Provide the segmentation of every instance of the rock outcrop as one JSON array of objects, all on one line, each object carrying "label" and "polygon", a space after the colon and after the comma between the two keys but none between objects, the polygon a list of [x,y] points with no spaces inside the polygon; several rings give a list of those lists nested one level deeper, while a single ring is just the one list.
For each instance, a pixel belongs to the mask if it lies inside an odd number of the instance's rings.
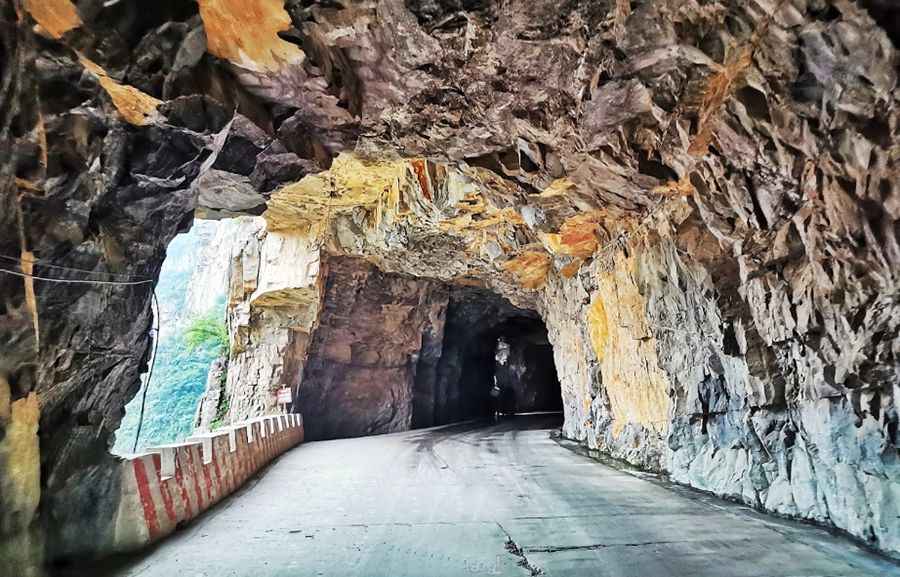
[{"label": "rock outcrop", "polygon": [[322,272],[325,280],[322,307],[308,353],[308,361],[297,387],[296,408],[304,415],[306,436],[310,440],[348,437],[408,430],[413,418],[415,384],[425,332],[442,337],[448,290],[439,283],[382,273],[366,262],[356,259],[328,259]]},{"label": "rock outcrop", "polygon": [[229,358],[229,369],[224,392],[229,408],[224,418],[230,423],[279,411],[276,401],[276,390],[285,386],[295,389],[303,373],[311,333],[317,323],[321,298],[320,251],[314,239],[299,235],[285,235],[265,231],[263,221],[257,220],[253,224],[257,233],[248,235],[233,247],[230,269],[229,300],[228,310],[231,347]]},{"label": "rock outcrop", "polygon": [[[897,53],[899,9],[878,0],[728,0],[436,2],[394,0],[323,2],[261,0],[250,24],[239,0],[205,0],[138,11],[132,2],[15,1],[2,4],[4,92],[0,93],[0,252],[20,276],[0,275],[0,377],[9,383],[9,419],[0,394],[0,431],[19,430],[15,459],[31,472],[40,440],[40,499],[1,505],[17,522],[0,526],[5,542],[28,532],[46,536],[51,558],[102,549],[105,522],[87,506],[97,491],[113,491],[106,447],[148,359],[150,287],[51,283],[28,276],[136,281],[157,278],[166,245],[199,207],[215,217],[265,210],[258,251],[243,251],[232,268],[232,354],[227,386],[240,417],[274,408],[259,392],[301,381],[322,299],[321,256],[361,257],[385,273],[491,290],[521,309],[536,310],[547,327],[562,391],[567,436],[674,479],[775,512],[830,524],[900,556],[900,289]],[[435,361],[437,346],[426,329],[419,358]],[[30,420],[35,396],[41,409],[37,437]]]},{"label": "rock outcrop", "polygon": [[197,402],[197,407],[193,421],[193,428],[198,433],[207,433],[217,428],[224,423],[228,412],[228,399],[224,392],[227,376],[227,358],[223,357],[215,360],[210,366],[204,390]]}]

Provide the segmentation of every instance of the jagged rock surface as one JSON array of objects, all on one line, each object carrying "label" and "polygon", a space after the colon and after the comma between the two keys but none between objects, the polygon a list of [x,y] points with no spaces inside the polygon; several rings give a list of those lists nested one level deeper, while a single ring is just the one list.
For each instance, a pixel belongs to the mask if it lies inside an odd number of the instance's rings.
[{"label": "jagged rock surface", "polygon": [[225,419],[235,422],[277,411],[276,390],[285,386],[295,390],[302,377],[311,333],[317,324],[321,297],[320,254],[318,246],[308,238],[264,231],[262,219],[256,219],[249,223],[247,231],[232,247],[230,270],[228,311],[231,348],[229,355],[229,367],[224,394],[229,401]]},{"label": "jagged rock surface", "polygon": [[381,273],[370,264],[357,259],[329,259],[326,263],[323,306],[308,352],[308,361],[297,392],[297,406],[304,416],[306,433],[310,439],[339,438],[409,430],[413,417],[413,399],[419,354],[423,344],[423,333],[442,334],[447,297],[447,290],[439,283]]},{"label": "jagged rock surface", "polygon": [[228,406],[224,392],[227,373],[227,358],[219,358],[210,366],[205,389],[198,402],[193,424],[195,430],[200,433],[209,432],[221,423],[227,412]]},{"label": "jagged rock surface", "polygon": [[[5,162],[0,200],[0,249],[4,255],[29,256],[89,270],[156,278],[167,241],[186,225],[200,191],[191,185],[208,169],[228,172],[210,210],[224,216],[265,202],[268,234],[290,239],[289,247],[365,257],[385,271],[487,287],[540,314],[547,325],[563,393],[566,435],[677,479],[769,510],[833,524],[895,555],[900,553],[900,438],[900,340],[897,44],[898,8],[877,0],[592,1],[430,2],[391,0],[323,3],[265,0],[253,25],[237,25],[245,13],[239,0],[209,0],[136,12],[135,3],[27,2],[30,12],[3,5],[4,79],[16,89],[2,95],[0,134]],[[3,275],[0,377],[9,381],[11,404],[40,395],[41,521],[51,528],[52,555],[98,547],[69,531],[76,520],[83,535],[92,491],[116,490],[103,482],[104,451],[146,360],[150,322],[148,290],[42,284]],[[254,287],[237,297],[234,350],[247,353],[231,387],[259,386],[254,370],[263,369],[265,386],[299,379],[319,296],[308,258],[298,281],[287,269],[253,299]],[[16,535],[35,518],[26,498],[20,524],[2,529]],[[258,355],[245,347],[270,342]]]}]

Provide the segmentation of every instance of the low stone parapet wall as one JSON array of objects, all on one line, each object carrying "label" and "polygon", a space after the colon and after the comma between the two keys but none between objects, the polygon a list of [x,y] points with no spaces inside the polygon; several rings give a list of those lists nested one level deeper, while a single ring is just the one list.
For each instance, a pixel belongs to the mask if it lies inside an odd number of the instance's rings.
[{"label": "low stone parapet wall", "polygon": [[302,442],[304,437],[302,416],[297,414],[263,417],[205,434],[192,437],[182,443],[153,447],[147,452],[122,461],[120,498],[114,529],[113,549],[117,552],[134,551],[171,533],[178,527],[196,517],[239,488],[260,469],[280,454]]}]

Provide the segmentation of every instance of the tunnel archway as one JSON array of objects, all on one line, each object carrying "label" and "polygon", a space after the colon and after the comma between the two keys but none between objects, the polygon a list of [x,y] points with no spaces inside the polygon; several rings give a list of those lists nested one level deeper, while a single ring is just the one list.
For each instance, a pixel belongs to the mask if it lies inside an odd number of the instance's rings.
[{"label": "tunnel archway", "polygon": [[456,285],[382,271],[361,258],[329,257],[324,264],[326,278],[318,322],[310,335],[309,350],[298,376],[297,410],[304,415],[307,440],[316,440],[362,436],[428,427],[490,416],[495,412],[516,413],[562,409],[562,398],[546,327],[537,311],[520,308],[488,288]]}]

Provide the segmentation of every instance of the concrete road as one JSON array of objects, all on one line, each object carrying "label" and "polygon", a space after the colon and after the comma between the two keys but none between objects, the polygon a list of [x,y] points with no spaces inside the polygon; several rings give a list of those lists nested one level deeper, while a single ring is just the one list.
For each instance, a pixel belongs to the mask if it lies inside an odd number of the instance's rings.
[{"label": "concrete road", "polygon": [[549,431],[560,424],[555,415],[510,418],[498,424],[475,423],[367,438],[307,443],[286,454],[246,488],[144,556],[132,559],[107,574],[119,577],[303,577],[308,576],[413,577],[485,575],[515,576],[666,577],[900,576],[899,566],[819,528],[777,519],[682,488],[675,488],[611,468],[557,445]]}]

